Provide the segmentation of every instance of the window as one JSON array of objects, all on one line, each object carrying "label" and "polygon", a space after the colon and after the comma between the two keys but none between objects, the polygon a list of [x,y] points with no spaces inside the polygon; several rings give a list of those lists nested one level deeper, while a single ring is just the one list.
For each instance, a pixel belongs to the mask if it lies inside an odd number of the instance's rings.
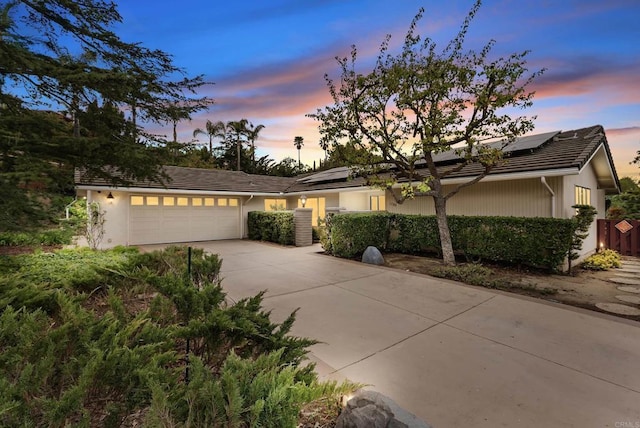
[{"label": "window", "polygon": [[149,206],[158,206],[159,204],[159,197],[155,196],[147,196],[146,199],[146,205]]},{"label": "window", "polygon": [[208,197],[204,198],[204,205],[208,207],[214,206],[214,198],[213,198]]},{"label": "window", "polygon": [[166,206],[174,206],[175,204],[175,198],[173,197],[163,197],[163,205]]},{"label": "window", "polygon": [[227,198],[218,198],[218,206],[221,207],[226,207],[228,204]]},{"label": "window", "polygon": [[203,206],[202,205],[202,198],[198,197],[193,197],[192,200],[192,206],[197,207]]},{"label": "window", "polygon": [[287,202],[286,199],[282,198],[266,198],[264,201],[264,210],[267,211],[273,211],[286,210],[287,206]]},{"label": "window", "polygon": [[384,211],[386,208],[386,199],[385,195],[378,195],[376,196],[371,196],[370,199],[370,210],[373,211]]},{"label": "window", "polygon": [[131,196],[130,201],[131,205],[134,206],[140,206],[144,205],[144,197],[142,196]]},{"label": "window", "polygon": [[229,198],[229,206],[232,207],[237,207],[238,205],[238,199],[236,198]]},{"label": "window", "polygon": [[[312,208],[312,226],[318,226],[318,219],[325,219],[325,197],[319,197],[317,198],[307,198],[305,206],[307,208]],[[299,198],[298,201],[298,208],[302,208],[302,204]]]},{"label": "window", "polygon": [[590,188],[587,188],[579,186],[575,186],[575,204],[578,205],[591,205],[591,192]]},{"label": "window", "polygon": [[177,205],[180,206],[188,206],[188,199],[190,198],[184,197],[178,197],[177,200]]}]

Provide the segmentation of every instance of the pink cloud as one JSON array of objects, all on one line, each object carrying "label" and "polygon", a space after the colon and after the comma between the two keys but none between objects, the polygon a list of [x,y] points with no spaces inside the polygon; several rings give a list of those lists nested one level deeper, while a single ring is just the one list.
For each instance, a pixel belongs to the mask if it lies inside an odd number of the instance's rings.
[{"label": "pink cloud", "polygon": [[622,64],[611,63],[605,58],[592,58],[574,58],[570,61],[546,60],[537,63],[544,63],[549,70],[532,84],[532,88],[536,93],[536,99],[554,98],[570,96],[598,95],[598,105],[605,99],[609,103],[619,104],[630,103],[640,103],[640,87],[637,83],[638,75],[640,71],[640,63]]},{"label": "pink cloud", "polygon": [[637,154],[640,149],[640,126],[632,126],[630,127],[607,129],[605,130],[616,168],[619,177],[629,176],[640,180],[640,165],[630,163]]},{"label": "pink cloud", "polygon": [[[258,147],[278,160],[285,156],[297,157],[297,153],[293,147],[293,138],[297,135],[303,136],[306,144],[301,153],[304,160],[308,161],[324,156],[317,144],[319,138],[317,123],[304,116],[332,102],[323,75],[328,72],[333,78],[339,78],[339,68],[334,55],[346,56],[351,47],[333,45],[304,57],[282,63],[241,71],[232,75],[207,78],[216,82],[206,93],[216,99],[216,103],[209,112],[195,116],[191,122],[180,123],[180,137],[189,140],[195,127],[203,127],[207,119],[228,121],[246,118],[255,124],[264,124],[265,128],[260,135]],[[534,108],[523,113],[529,115],[538,114],[538,127],[535,132],[551,129],[565,129],[602,123],[601,113],[606,107],[624,104],[640,104],[640,87],[637,83],[640,64],[637,60],[622,64],[603,58],[538,58],[532,68],[546,67],[550,69],[531,86],[535,91]],[[370,36],[366,42],[358,45],[360,55],[358,61],[365,71],[377,53],[384,34],[380,32],[380,37]],[[620,137],[621,130],[607,130],[620,171],[626,171],[623,160],[629,157],[630,150],[617,150],[613,146],[628,146],[627,139]],[[564,105],[548,107],[538,107],[535,100],[556,100]],[[406,30],[406,25],[400,31],[388,31],[395,35],[392,41],[399,45]],[[162,133],[171,133],[169,128]],[[564,103],[563,97],[569,97]]]}]

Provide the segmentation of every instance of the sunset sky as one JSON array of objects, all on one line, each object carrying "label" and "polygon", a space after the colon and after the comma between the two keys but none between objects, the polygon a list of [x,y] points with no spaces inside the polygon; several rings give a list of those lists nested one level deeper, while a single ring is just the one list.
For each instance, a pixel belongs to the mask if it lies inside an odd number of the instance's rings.
[{"label": "sunset sky", "polygon": [[[172,54],[177,65],[186,69],[189,75],[204,74],[206,81],[215,82],[202,92],[214,98],[217,103],[209,110],[178,126],[181,141],[191,141],[193,129],[204,126],[205,121],[248,119],[252,124],[265,124],[258,141],[259,155],[268,154],[278,161],[285,157],[298,157],[293,142],[295,135],[303,136],[305,144],[301,153],[303,161],[310,165],[324,155],[318,145],[317,123],[304,115],[331,103],[323,76],[340,77],[335,57],[348,55],[352,44],[357,46],[362,73],[370,70],[385,34],[392,34],[392,50],[401,44],[412,19],[421,6],[426,10],[419,28],[421,35],[431,37],[441,48],[455,35],[472,4],[472,0],[444,1],[384,0],[277,0],[216,2],[201,0],[186,0],[179,3],[172,0],[117,0],[124,23],[115,30],[126,41],[137,41]],[[534,105],[526,114],[537,116],[535,133],[557,130],[568,130],[600,124],[605,128],[619,176],[640,176],[640,166],[629,164],[640,147],[640,0],[485,0],[469,31],[466,47],[479,50],[489,39],[497,40],[493,52],[496,57],[531,49],[528,59],[529,70],[548,69],[534,84]]]}]

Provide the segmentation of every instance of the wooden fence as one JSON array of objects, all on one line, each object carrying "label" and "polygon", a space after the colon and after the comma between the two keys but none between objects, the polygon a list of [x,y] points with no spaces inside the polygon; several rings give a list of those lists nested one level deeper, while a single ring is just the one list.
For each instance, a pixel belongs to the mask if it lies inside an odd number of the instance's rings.
[{"label": "wooden fence", "polygon": [[597,219],[597,226],[598,246],[602,248],[607,248],[616,250],[622,255],[633,256],[640,257],[640,221],[636,220],[611,220]]}]

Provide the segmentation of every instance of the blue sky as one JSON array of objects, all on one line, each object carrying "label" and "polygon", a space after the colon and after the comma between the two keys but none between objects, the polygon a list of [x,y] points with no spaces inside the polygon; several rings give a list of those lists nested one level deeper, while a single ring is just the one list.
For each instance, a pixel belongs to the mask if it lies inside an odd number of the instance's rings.
[{"label": "blue sky", "polygon": [[[137,41],[172,54],[176,64],[192,75],[204,74],[206,80],[214,83],[201,91],[217,101],[211,109],[179,125],[179,139],[191,141],[193,129],[203,126],[207,119],[228,121],[246,118],[252,123],[265,125],[258,140],[259,152],[280,160],[285,157],[298,157],[292,141],[296,135],[304,136],[305,145],[301,153],[303,161],[310,164],[324,155],[318,145],[317,123],[304,116],[331,103],[323,75],[340,76],[335,57],[348,55],[352,44],[357,46],[363,73],[372,62],[385,35],[392,34],[392,48],[400,44],[412,19],[420,7],[426,8],[419,32],[443,46],[456,34],[473,1],[359,0],[276,0],[221,2],[186,0],[180,3],[168,0],[116,1],[124,21],[115,31],[127,41]],[[600,124],[605,127],[619,176],[640,176],[640,167],[629,164],[640,143],[640,0],[485,0],[469,31],[466,44],[470,48],[480,49],[489,39],[497,40],[493,52],[497,56],[530,49],[528,63],[531,71],[543,68],[548,70],[535,82],[536,97],[528,115],[537,115],[535,133],[556,130],[567,130]],[[170,128],[156,130],[169,134]]]}]

